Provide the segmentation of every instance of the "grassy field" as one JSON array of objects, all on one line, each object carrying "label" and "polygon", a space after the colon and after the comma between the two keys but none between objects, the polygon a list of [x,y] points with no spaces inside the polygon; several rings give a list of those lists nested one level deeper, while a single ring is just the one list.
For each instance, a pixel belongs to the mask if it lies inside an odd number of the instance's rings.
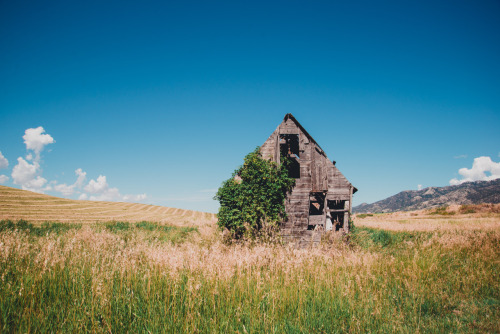
[{"label": "grassy field", "polygon": [[[333,234],[326,236],[320,248],[298,250],[279,245],[259,244],[223,244],[215,228],[215,221],[207,215],[195,213],[188,221],[184,215],[156,221],[146,220],[47,222],[40,213],[36,221],[3,220],[0,225],[0,332],[140,332],[148,333],[171,332],[290,333],[329,332],[500,332],[500,214],[491,211],[461,214],[458,209],[456,214],[445,215],[428,212],[374,215],[355,218],[355,227],[348,238]],[[16,219],[23,218],[21,204]]]}]

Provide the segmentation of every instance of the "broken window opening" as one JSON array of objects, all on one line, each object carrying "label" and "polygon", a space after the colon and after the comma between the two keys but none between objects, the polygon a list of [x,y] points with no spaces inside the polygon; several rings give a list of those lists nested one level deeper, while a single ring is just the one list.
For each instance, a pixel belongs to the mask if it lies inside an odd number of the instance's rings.
[{"label": "broken window opening", "polygon": [[345,200],[328,200],[327,203],[328,208],[332,210],[344,210],[345,208]]},{"label": "broken window opening", "polygon": [[320,231],[324,230],[324,227],[321,225],[308,225],[307,230],[311,230]]},{"label": "broken window opening", "polygon": [[288,168],[289,176],[293,178],[300,178],[300,167],[299,144],[299,134],[280,134],[280,153],[282,158],[288,158],[289,160]]},{"label": "broken window opening", "polygon": [[298,159],[299,157],[299,135],[297,134],[280,134],[280,148],[281,154],[282,156],[286,156],[295,155]]},{"label": "broken window opening", "polygon": [[312,193],[311,192],[310,197],[309,215],[323,215],[324,213],[324,196],[326,196],[322,193]]}]

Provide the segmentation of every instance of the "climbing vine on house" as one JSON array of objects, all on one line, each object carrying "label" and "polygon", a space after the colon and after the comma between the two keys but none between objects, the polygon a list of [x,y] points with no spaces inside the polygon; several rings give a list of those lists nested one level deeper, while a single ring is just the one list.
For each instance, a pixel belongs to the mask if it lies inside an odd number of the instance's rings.
[{"label": "climbing vine on house", "polygon": [[289,176],[287,165],[290,163],[286,160],[280,165],[261,157],[259,147],[244,158],[244,164],[234,172],[230,178],[224,182],[217,192],[214,199],[220,201],[220,208],[218,214],[218,224],[220,228],[229,230],[234,238],[238,239],[245,235],[254,236],[265,226],[277,223],[285,218],[285,209],[284,202],[287,194],[295,183],[295,179]]}]

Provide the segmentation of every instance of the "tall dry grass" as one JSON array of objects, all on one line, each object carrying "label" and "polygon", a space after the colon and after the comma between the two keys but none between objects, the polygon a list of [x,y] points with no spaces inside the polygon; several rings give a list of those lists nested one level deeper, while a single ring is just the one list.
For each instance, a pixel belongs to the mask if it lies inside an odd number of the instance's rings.
[{"label": "tall dry grass", "polygon": [[217,234],[201,234],[192,229],[177,237],[178,228],[161,228],[162,224],[138,224],[113,223],[79,225],[63,230],[47,226],[44,230],[10,225],[0,230],[0,329],[4,332],[240,332],[290,332],[493,332],[500,331],[499,230],[444,230],[420,232],[403,232],[357,227],[348,238],[328,237],[320,248],[298,250],[281,245],[259,244],[224,245]]}]

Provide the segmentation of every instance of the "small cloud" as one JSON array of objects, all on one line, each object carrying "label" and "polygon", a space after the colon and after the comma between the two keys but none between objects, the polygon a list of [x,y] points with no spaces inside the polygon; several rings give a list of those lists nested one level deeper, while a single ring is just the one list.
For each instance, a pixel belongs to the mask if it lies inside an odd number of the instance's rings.
[{"label": "small cloud", "polygon": [[484,156],[475,158],[471,169],[463,168],[459,169],[458,173],[463,177],[460,180],[456,178],[449,180],[450,185],[457,185],[461,184],[465,182],[494,180],[495,179],[500,178],[500,163],[495,162],[489,157]]},{"label": "small cloud", "polygon": [[52,190],[52,187],[49,183],[46,187],[47,180],[41,176],[40,155],[46,145],[56,142],[49,134],[44,134],[45,130],[41,126],[37,128],[30,128],[25,130],[25,134],[23,137],[27,150],[32,150],[36,154],[34,159],[32,153],[27,153],[26,160],[21,157],[17,158],[18,164],[13,169],[11,174],[14,184],[21,185],[22,189],[42,193],[48,190]]},{"label": "small cloud", "polygon": [[75,169],[75,174],[78,176],[76,181],[74,185],[76,187],[80,188],[82,187],[84,182],[86,178],[86,172],[82,172],[84,171],[80,168],[79,167],[76,171]]},{"label": "small cloud", "polygon": [[77,198],[80,200],[86,200],[88,199],[88,195],[84,193],[83,193]]},{"label": "small cloud", "polygon": [[6,183],[9,179],[9,177],[5,175],[0,175],[0,184],[2,184]]},{"label": "small cloud", "polygon": [[84,188],[85,191],[92,194],[89,198],[90,200],[103,201],[115,201],[119,200],[124,201],[139,201],[143,200],[147,197],[146,194],[132,195],[123,195],[119,192],[118,188],[110,188],[107,182],[106,176],[100,174],[96,181],[92,179]]},{"label": "small cloud", "polygon": [[13,168],[11,176],[12,176],[14,184],[21,185],[22,189],[42,193],[46,190],[51,190],[49,189],[45,189],[43,188],[47,181],[47,180],[39,175],[38,174],[40,170],[40,166],[37,161],[31,164],[25,160],[20,156],[18,159],[18,164]]},{"label": "small cloud", "polygon": [[61,193],[65,196],[69,196],[73,194],[74,190],[73,186],[72,185],[62,184],[58,184],[53,187],[54,190]]},{"label": "small cloud", "polygon": [[0,169],[3,169],[8,167],[9,163],[7,159],[5,158],[1,152],[0,150]]},{"label": "small cloud", "polygon": [[110,188],[108,187],[104,190],[94,194],[89,197],[90,200],[99,201],[118,201],[122,199],[119,191],[118,188]]},{"label": "small cloud", "polygon": [[144,194],[134,195],[124,195],[122,198],[124,201],[131,202],[141,201],[147,198],[147,196],[144,192]]},{"label": "small cloud", "polygon": [[121,196],[117,188],[110,188],[104,175],[99,175],[98,180],[91,179],[90,181],[84,188],[85,191],[93,195],[90,196],[90,200],[104,201],[108,201],[119,200]]},{"label": "small cloud", "polygon": [[[23,136],[24,142],[28,150],[33,150],[35,153],[35,161],[39,161],[41,151],[43,151],[44,147],[49,144],[56,143],[52,136],[48,134],[44,134],[45,131],[43,127],[40,126],[36,128],[30,128],[25,131],[25,135]],[[28,154],[27,159],[31,161],[32,157],[31,154]]]},{"label": "small cloud", "polygon": [[417,187],[418,190],[422,190],[422,186],[420,183]]},{"label": "small cloud", "polygon": [[107,190],[108,186],[106,179],[106,176],[100,175],[99,176],[96,181],[92,179],[85,187],[84,190],[90,193],[99,194],[97,193],[102,193]]},{"label": "small cloud", "polygon": [[75,170],[75,174],[77,175],[77,179],[74,184],[70,185],[64,184],[56,184],[55,180],[50,182],[55,184],[53,188],[56,191],[61,193],[65,196],[69,196],[73,194],[74,193],[76,188],[80,189],[83,185],[84,182],[86,178],[86,172],[84,172],[81,168],[77,168],[79,169]]},{"label": "small cloud", "polygon": [[467,158],[467,155],[463,154],[463,155],[454,156],[454,159],[463,159]]}]

